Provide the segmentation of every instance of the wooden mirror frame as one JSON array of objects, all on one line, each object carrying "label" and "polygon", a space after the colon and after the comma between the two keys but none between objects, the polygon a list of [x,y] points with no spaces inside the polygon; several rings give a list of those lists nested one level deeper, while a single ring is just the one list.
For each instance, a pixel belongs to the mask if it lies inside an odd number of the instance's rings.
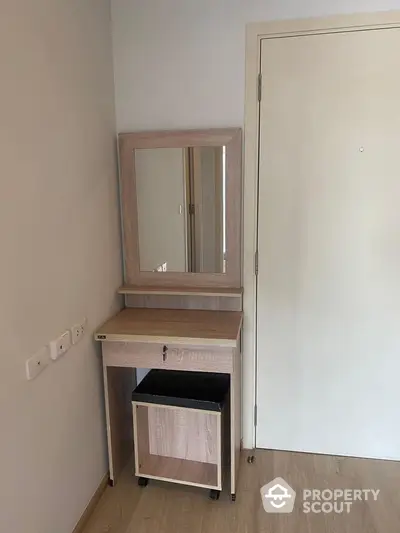
[{"label": "wooden mirror frame", "polygon": [[[220,129],[126,133],[119,134],[120,193],[122,214],[125,284],[139,286],[170,287],[174,286],[198,288],[212,287],[241,288],[241,216],[242,194],[242,134],[239,128]],[[225,273],[161,272],[148,272],[140,270],[140,264],[138,226],[138,216],[135,169],[135,149],[199,147],[226,146],[226,234],[227,252]]]}]

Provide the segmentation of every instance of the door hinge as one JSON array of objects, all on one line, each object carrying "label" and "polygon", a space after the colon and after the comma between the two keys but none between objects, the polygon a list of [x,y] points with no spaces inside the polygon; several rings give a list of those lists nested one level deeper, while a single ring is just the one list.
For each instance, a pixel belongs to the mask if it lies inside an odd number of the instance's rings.
[{"label": "door hinge", "polygon": [[189,215],[194,215],[195,213],[195,204],[190,204],[189,203],[188,208]]},{"label": "door hinge", "polygon": [[258,102],[261,102],[262,92],[262,76],[261,72],[258,76],[257,83],[257,92]]},{"label": "door hinge", "polygon": [[257,426],[257,405],[255,405],[254,408],[254,426]]},{"label": "door hinge", "polygon": [[256,277],[258,275],[259,265],[259,255],[257,250],[255,253],[254,264],[255,273]]}]

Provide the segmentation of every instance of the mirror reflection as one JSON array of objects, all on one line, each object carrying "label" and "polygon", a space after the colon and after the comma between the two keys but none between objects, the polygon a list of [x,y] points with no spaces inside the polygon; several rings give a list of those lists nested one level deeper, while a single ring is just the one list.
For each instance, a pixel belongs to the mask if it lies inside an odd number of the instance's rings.
[{"label": "mirror reflection", "polygon": [[226,218],[225,214],[226,198],[226,150],[224,146],[140,149],[135,149],[135,163],[138,221],[140,271],[212,273],[226,273]]}]

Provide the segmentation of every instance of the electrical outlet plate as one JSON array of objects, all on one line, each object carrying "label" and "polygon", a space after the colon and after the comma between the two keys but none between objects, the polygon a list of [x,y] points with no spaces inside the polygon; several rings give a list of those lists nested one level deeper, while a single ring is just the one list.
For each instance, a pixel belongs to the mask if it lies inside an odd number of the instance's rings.
[{"label": "electrical outlet plate", "polygon": [[74,325],[71,329],[72,344],[74,345],[78,343],[81,340],[85,333],[86,323],[86,319],[85,319],[79,324]]},{"label": "electrical outlet plate", "polygon": [[50,361],[49,348],[48,346],[43,346],[36,354],[26,361],[26,376],[28,380],[32,380],[35,378],[46,368]]},{"label": "electrical outlet plate", "polygon": [[56,360],[67,352],[70,348],[72,344],[71,341],[71,331],[67,330],[55,340],[51,341],[50,345],[50,349],[51,359]]}]

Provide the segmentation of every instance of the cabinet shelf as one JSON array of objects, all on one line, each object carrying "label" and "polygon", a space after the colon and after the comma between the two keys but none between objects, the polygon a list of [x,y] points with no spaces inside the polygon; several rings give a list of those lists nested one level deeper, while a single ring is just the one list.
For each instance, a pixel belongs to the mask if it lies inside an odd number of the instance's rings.
[{"label": "cabinet shelf", "polygon": [[124,285],[119,288],[118,293],[125,295],[161,295],[182,296],[193,295],[202,296],[223,297],[240,298],[242,297],[243,289],[231,288],[220,288],[216,287],[206,288],[181,287],[177,286],[165,287],[145,286]]}]

